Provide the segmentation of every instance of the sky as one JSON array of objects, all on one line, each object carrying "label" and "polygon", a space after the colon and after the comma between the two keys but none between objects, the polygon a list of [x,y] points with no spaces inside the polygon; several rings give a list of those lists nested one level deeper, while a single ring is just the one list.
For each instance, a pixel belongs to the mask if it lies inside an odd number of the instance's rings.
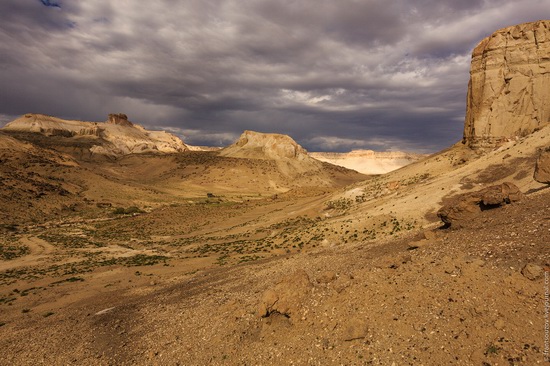
[{"label": "sky", "polygon": [[436,152],[462,139],[471,51],[479,41],[501,28],[548,17],[548,0],[161,0],[151,1],[0,0],[0,126],[26,113],[42,113],[62,118],[105,122],[109,113],[126,113],[130,120],[147,128],[171,131],[191,145],[225,146],[234,142],[244,130],[288,134],[309,151],[349,151],[355,149],[389,151]]}]

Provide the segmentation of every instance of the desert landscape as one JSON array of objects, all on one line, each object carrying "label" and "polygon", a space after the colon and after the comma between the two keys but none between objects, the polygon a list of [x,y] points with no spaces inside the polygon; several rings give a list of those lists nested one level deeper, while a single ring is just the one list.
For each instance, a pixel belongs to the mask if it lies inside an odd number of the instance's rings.
[{"label": "desert landscape", "polygon": [[463,139],[435,154],[359,150],[346,153],[309,153],[290,136],[246,130],[234,143],[221,149],[191,147],[172,133],[147,130],[123,113],[110,114],[104,123],[68,120],[36,113],[24,114],[0,130],[0,365],[533,365],[549,363],[548,324],[550,261],[550,20],[515,25],[497,31],[473,49]]}]

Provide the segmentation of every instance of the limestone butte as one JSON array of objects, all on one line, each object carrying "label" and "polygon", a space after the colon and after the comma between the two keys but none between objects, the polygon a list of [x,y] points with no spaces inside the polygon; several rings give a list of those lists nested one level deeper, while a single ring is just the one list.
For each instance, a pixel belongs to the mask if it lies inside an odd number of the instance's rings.
[{"label": "limestone butte", "polygon": [[280,134],[268,133],[262,133],[246,130],[235,143],[221,150],[219,155],[225,157],[258,160],[271,161],[275,163],[279,172],[288,177],[297,177],[306,175],[319,182],[332,180],[327,173],[326,169],[333,170],[335,167],[317,160],[309,156],[306,150],[289,136]]},{"label": "limestone butte", "polygon": [[550,20],[542,20],[535,22],[522,24],[501,29],[481,41],[473,51],[472,56],[463,142],[472,148],[494,147],[505,141],[524,136],[550,123],[550,43]]},{"label": "limestone butte", "polygon": [[306,150],[298,144],[290,137],[286,135],[269,133],[262,133],[246,130],[240,137],[237,142],[222,150],[220,155],[224,156],[241,158],[260,159],[274,160],[281,159],[288,159],[307,160],[314,161],[308,155]]}]

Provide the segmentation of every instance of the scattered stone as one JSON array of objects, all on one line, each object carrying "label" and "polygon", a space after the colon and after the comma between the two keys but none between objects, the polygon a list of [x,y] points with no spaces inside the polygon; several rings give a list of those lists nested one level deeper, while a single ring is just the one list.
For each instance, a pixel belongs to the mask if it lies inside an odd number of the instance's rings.
[{"label": "scattered stone", "polygon": [[543,268],[537,265],[529,263],[525,265],[521,271],[522,275],[530,280],[536,280],[542,277],[544,272]]},{"label": "scattered stone", "polygon": [[325,271],[317,278],[317,282],[320,283],[327,284],[333,282],[337,277],[336,273],[333,271]]},{"label": "scattered stone", "polygon": [[429,241],[433,241],[438,240],[438,236],[436,232],[432,230],[424,230],[423,233],[424,239],[428,240]]},{"label": "scattered stone", "polygon": [[500,330],[504,329],[505,325],[505,323],[503,319],[499,319],[494,323],[494,327],[498,330]]},{"label": "scattered stone", "polygon": [[344,329],[343,336],[343,341],[350,341],[367,338],[368,333],[368,328],[364,318],[355,318],[350,320],[349,320]]}]

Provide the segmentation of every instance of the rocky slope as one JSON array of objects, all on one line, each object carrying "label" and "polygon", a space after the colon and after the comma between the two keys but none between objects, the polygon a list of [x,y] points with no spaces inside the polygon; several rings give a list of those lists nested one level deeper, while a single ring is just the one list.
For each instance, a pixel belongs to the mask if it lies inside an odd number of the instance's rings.
[{"label": "rocky slope", "polygon": [[427,155],[401,152],[377,152],[370,150],[354,150],[347,153],[310,152],[309,155],[317,160],[327,162],[336,165],[355,170],[361,173],[370,175],[375,174],[384,174],[412,163],[426,156]]},{"label": "rocky slope", "polygon": [[550,123],[550,87],[550,20],[542,20],[537,22],[522,24],[502,29],[481,41],[473,51],[468,91],[466,120],[464,130],[464,142],[471,147],[491,147],[508,140],[528,134]]},{"label": "rocky slope", "polygon": [[[40,114],[27,114],[7,124],[2,130],[3,131],[45,146],[61,149],[67,152],[78,153],[79,157],[85,158],[97,155],[114,157],[138,153],[171,153],[187,151],[187,147],[177,136],[161,131],[149,131],[129,121],[125,114],[110,114],[107,122],[90,122],[66,120]],[[49,138],[40,138],[44,136]]]}]

